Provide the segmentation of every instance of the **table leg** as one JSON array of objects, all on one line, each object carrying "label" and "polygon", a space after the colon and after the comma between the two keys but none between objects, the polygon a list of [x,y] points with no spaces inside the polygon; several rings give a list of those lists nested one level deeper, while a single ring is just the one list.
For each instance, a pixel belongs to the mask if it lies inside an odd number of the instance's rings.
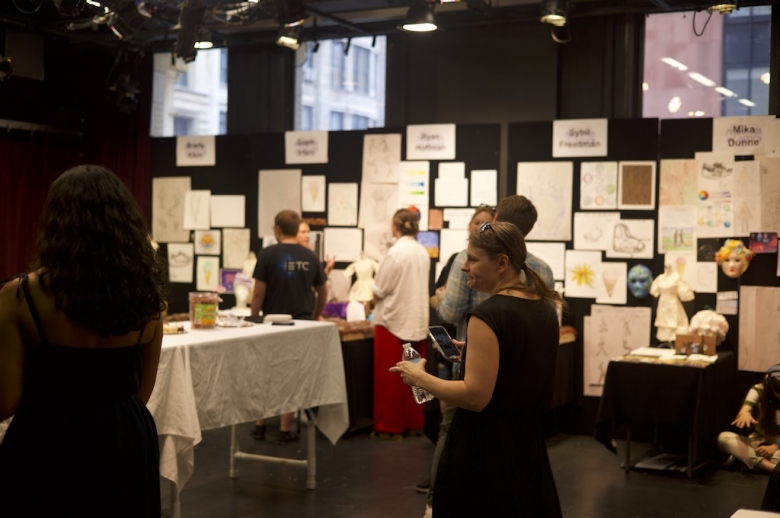
[{"label": "table leg", "polygon": [[695,432],[691,429],[689,432],[688,457],[687,468],[687,477],[692,478],[694,458],[695,452],[695,444],[696,440],[695,436]]},{"label": "table leg", "polygon": [[626,452],[625,463],[624,468],[627,474],[631,469],[631,458],[630,454],[631,440],[631,430],[630,423],[626,423]]},{"label": "table leg", "polygon": [[173,481],[170,481],[170,506],[171,518],[181,518],[181,506],[178,489],[176,485]]},{"label": "table leg", "polygon": [[306,464],[307,470],[307,489],[316,489],[316,427],[313,420],[309,419],[307,426],[307,460]]},{"label": "table leg", "polygon": [[229,475],[232,480],[238,478],[239,472],[238,466],[236,460],[236,454],[240,452],[239,448],[238,431],[238,426],[234,424],[231,428],[230,462]]}]

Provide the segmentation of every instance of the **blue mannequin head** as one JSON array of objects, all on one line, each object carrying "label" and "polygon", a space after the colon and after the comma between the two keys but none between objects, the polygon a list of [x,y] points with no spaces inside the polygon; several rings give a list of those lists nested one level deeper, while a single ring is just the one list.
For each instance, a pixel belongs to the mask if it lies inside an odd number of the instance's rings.
[{"label": "blue mannequin head", "polygon": [[628,273],[628,287],[633,296],[639,299],[647,297],[653,278],[652,273],[648,267],[640,264],[631,268]]}]

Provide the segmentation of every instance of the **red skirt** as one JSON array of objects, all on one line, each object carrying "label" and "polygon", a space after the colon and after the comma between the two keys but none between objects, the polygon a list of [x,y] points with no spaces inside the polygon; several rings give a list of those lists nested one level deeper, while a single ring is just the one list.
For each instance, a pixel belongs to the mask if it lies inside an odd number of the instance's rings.
[{"label": "red skirt", "polygon": [[[400,434],[408,430],[421,430],[424,425],[423,405],[417,404],[412,393],[411,387],[403,382],[400,375],[388,371],[402,358],[403,344],[407,342],[398,338],[381,325],[377,325],[375,329],[374,344],[374,369],[373,426],[375,431],[387,433]],[[411,342],[412,346],[425,358],[426,340]]]}]

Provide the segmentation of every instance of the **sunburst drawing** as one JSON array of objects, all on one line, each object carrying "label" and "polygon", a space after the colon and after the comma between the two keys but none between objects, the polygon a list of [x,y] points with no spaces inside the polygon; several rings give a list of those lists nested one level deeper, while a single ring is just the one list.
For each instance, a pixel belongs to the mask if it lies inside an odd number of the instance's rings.
[{"label": "sunburst drawing", "polygon": [[595,270],[587,264],[581,264],[572,269],[572,280],[576,282],[578,286],[582,286],[586,285],[592,288],[595,285],[593,284],[595,277]]}]

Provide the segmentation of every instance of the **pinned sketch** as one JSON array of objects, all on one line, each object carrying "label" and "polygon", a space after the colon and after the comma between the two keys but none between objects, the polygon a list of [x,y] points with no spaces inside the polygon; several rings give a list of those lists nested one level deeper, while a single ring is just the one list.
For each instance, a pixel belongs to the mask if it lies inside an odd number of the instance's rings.
[{"label": "pinned sketch", "polygon": [[751,232],[761,232],[761,200],[762,194],[760,161],[753,161],[746,161],[734,162],[733,209],[734,227],[734,235],[746,235]]},{"label": "pinned sketch", "polygon": [[715,311],[722,315],[737,315],[739,311],[739,295],[737,291],[721,291],[716,293],[716,306]]},{"label": "pinned sketch", "polygon": [[719,117],[713,118],[712,125],[713,132],[712,141],[712,151],[717,152],[725,152],[735,155],[756,155],[763,154],[771,150],[773,146],[768,144],[768,138],[772,132],[771,125],[775,120],[775,115],[769,116],[751,116]]},{"label": "pinned sketch", "polygon": [[444,181],[457,180],[466,178],[465,173],[465,162],[440,162],[438,165],[437,178]]},{"label": "pinned sketch", "polygon": [[653,241],[655,226],[655,220],[625,220],[616,221],[610,231],[612,241],[610,246],[605,253],[608,258],[637,258],[652,259],[654,254]]},{"label": "pinned sketch", "polygon": [[368,134],[364,136],[363,151],[363,162],[362,181],[373,183],[397,183],[401,158],[401,144],[402,136],[398,134]]},{"label": "pinned sketch", "polygon": [[[468,205],[469,185],[469,179],[464,177],[461,171],[460,177],[447,178],[442,176],[443,171],[442,167],[446,165],[442,162],[439,166],[439,177],[434,180],[434,205],[441,207],[464,207]],[[462,163],[457,164],[462,165]]]},{"label": "pinned sketch", "polygon": [[358,261],[363,247],[363,230],[356,228],[340,228],[324,227],[324,252],[326,257],[333,257],[339,262],[351,262]]},{"label": "pinned sketch", "polygon": [[326,176],[301,176],[301,208],[302,212],[325,212],[325,196]]},{"label": "pinned sketch", "polygon": [[760,161],[761,181],[761,227],[760,231],[769,232],[780,232],[780,158],[765,158]]},{"label": "pinned sketch", "polygon": [[528,253],[546,262],[551,268],[554,280],[563,280],[565,277],[565,243],[554,243],[530,242],[526,242]]},{"label": "pinned sketch", "polygon": [[696,246],[696,236],[695,231],[697,210],[695,206],[668,206],[660,205],[658,213],[658,253],[677,252],[695,252]]},{"label": "pinned sketch", "polygon": [[185,193],[184,206],[185,206],[183,227],[187,229],[210,229],[210,203],[211,191],[207,190],[193,190]]},{"label": "pinned sketch", "polygon": [[328,187],[328,224],[332,226],[353,226],[357,225],[358,215],[357,216],[358,202],[358,183],[330,183]]},{"label": "pinned sketch", "polygon": [[492,207],[497,205],[497,170],[473,170],[471,173],[471,206],[477,207],[484,204]]},{"label": "pinned sketch", "polygon": [[617,162],[582,162],[580,166],[580,210],[596,210],[617,209]]},{"label": "pinned sketch", "polygon": [[220,278],[219,285],[225,288],[225,294],[235,294],[235,277],[243,271],[240,269],[224,269],[220,269]]},{"label": "pinned sketch", "polygon": [[212,195],[210,199],[211,211],[211,227],[221,227],[242,228],[246,226],[246,199],[245,195]]},{"label": "pinned sketch", "polygon": [[191,190],[191,177],[164,177],[152,179],[152,232],[153,238],[157,243],[180,242],[188,242],[190,238],[190,232],[184,226],[185,195]]},{"label": "pinned sketch", "polygon": [[274,220],[276,215],[283,210],[292,210],[300,214],[301,192],[301,169],[290,169],[288,170],[260,170],[259,175],[258,216],[258,237],[272,233],[274,228]]},{"label": "pinned sketch", "polygon": [[612,245],[612,230],[615,222],[620,220],[620,212],[578,212],[574,214],[574,250],[608,250]]},{"label": "pinned sketch", "polygon": [[453,124],[437,124],[435,125],[408,125],[406,137],[406,160],[454,160],[456,157],[456,126]]},{"label": "pinned sketch", "polygon": [[672,252],[664,254],[664,265],[670,266],[673,272],[675,272],[695,291],[695,287],[697,286],[699,273],[697,265],[697,257],[695,252],[686,253]]},{"label": "pinned sketch", "polygon": [[619,163],[618,200],[618,208],[622,210],[655,210],[656,165],[655,161],[623,161]]},{"label": "pinned sketch", "polygon": [[517,167],[517,194],[527,197],[536,207],[538,214],[538,220],[527,238],[539,241],[568,241],[572,239],[572,232],[571,215],[573,191],[573,162],[520,162]]},{"label": "pinned sketch", "polygon": [[194,256],[194,247],[192,243],[169,243],[167,247],[168,263],[169,279],[171,283],[193,283]]},{"label": "pinned sketch", "polygon": [[344,269],[333,269],[328,277],[328,301],[349,301],[348,296],[351,286],[351,277],[347,277]]},{"label": "pinned sketch", "polygon": [[780,363],[780,319],[776,318],[780,311],[780,288],[774,287],[744,286],[740,290],[739,296],[741,307],[739,314],[739,352],[738,369],[742,371],[763,372],[770,366]]},{"label": "pinned sketch", "polygon": [[212,166],[216,165],[215,137],[212,135],[189,135],[185,136],[178,136],[176,143],[176,167],[199,166]]},{"label": "pinned sketch", "polygon": [[696,283],[692,286],[695,292],[700,293],[717,293],[717,277],[718,267],[717,263],[713,261],[707,262],[697,262],[696,265],[697,272],[696,279]]},{"label": "pinned sketch", "polygon": [[423,206],[428,206],[429,202],[429,176],[430,162],[426,161],[402,161],[399,166],[398,200],[399,206],[404,206],[413,205],[418,207]]},{"label": "pinned sketch", "polygon": [[728,155],[713,153],[695,153],[698,165],[698,194],[699,200],[696,224],[696,235],[703,237],[730,237],[734,234],[733,223],[733,199],[735,163],[732,155]]},{"label": "pinned sketch", "polygon": [[665,159],[660,161],[659,198],[659,206],[669,205],[670,206],[696,206],[698,203],[697,190],[698,183],[697,176],[697,162],[693,159]]},{"label": "pinned sketch", "polygon": [[216,291],[219,284],[219,257],[203,256],[198,256],[196,266],[197,276],[196,287],[197,291]]},{"label": "pinned sketch", "polygon": [[446,261],[453,254],[458,253],[465,249],[466,249],[468,240],[468,231],[463,229],[443,229],[440,233],[440,257]]},{"label": "pinned sketch", "polygon": [[223,229],[223,268],[243,268],[244,262],[248,257],[250,249],[250,229],[246,228],[240,228],[236,229],[230,228]]},{"label": "pinned sketch", "polygon": [[607,369],[610,359],[630,353],[632,350],[650,345],[651,322],[651,307],[619,307],[592,305],[589,321],[586,325],[586,334],[583,340],[584,348],[583,355],[584,371],[583,375],[584,387],[583,395],[594,396],[601,396]]},{"label": "pinned sketch", "polygon": [[596,302],[600,304],[627,304],[627,263],[623,262],[602,262],[596,276],[596,290],[597,288]]},{"label": "pinned sketch", "polygon": [[697,238],[697,261],[702,262],[708,262],[715,261],[715,255],[721,247],[721,240],[714,238]]},{"label": "pinned sketch", "polygon": [[195,236],[195,253],[198,255],[220,255],[221,251],[221,232],[218,230],[198,230],[194,232]]},{"label": "pinned sketch", "polygon": [[391,230],[392,218],[398,207],[398,184],[374,184],[362,182],[361,187],[359,217],[358,226],[364,230],[364,250],[367,256],[379,261],[385,254],[394,241]]},{"label": "pinned sketch", "polygon": [[476,209],[467,208],[463,209],[457,208],[447,208],[443,210],[443,219],[448,222],[448,228],[453,229],[469,229],[470,222],[474,215]]},{"label": "pinned sketch", "polygon": [[429,217],[428,226],[429,230],[441,230],[443,227],[443,211],[440,209],[429,209]]},{"label": "pinned sketch", "polygon": [[285,164],[307,164],[328,163],[328,131],[285,131]]},{"label": "pinned sketch", "polygon": [[601,252],[591,251],[586,251],[566,250],[565,261],[565,294],[567,298],[591,298],[595,299],[597,295],[596,280],[596,276],[599,271],[601,263]]},{"label": "pinned sketch", "polygon": [[417,241],[423,245],[428,252],[429,256],[433,259],[439,258],[439,233],[431,231],[424,231],[418,233],[417,237]]}]

